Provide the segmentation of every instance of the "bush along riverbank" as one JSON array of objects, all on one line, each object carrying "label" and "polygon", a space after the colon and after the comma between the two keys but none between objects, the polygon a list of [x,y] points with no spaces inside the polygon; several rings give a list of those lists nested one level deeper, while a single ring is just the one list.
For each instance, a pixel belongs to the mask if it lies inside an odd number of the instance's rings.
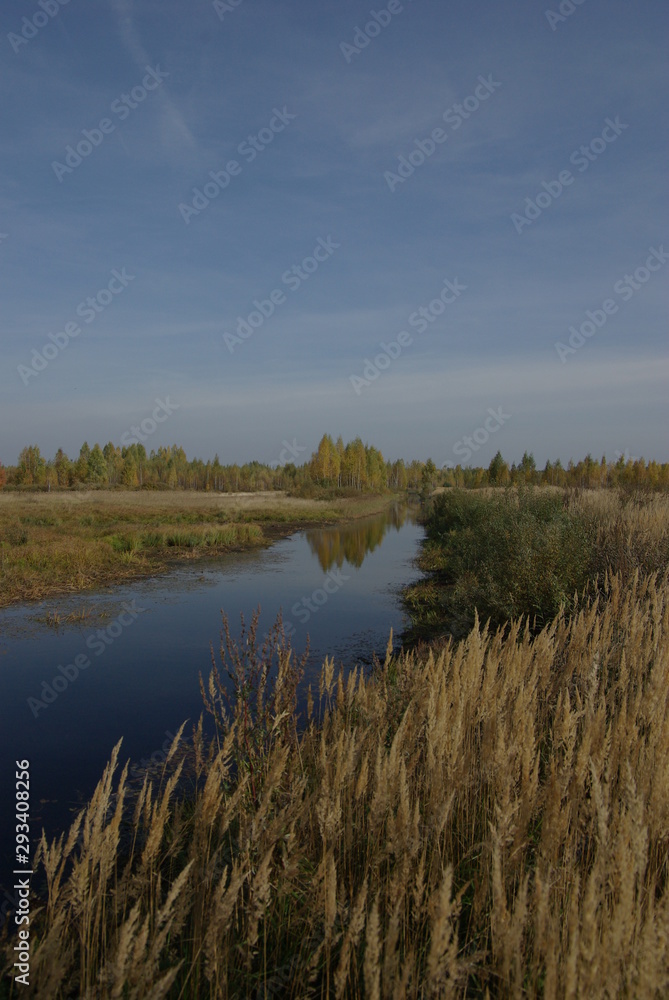
[{"label": "bush along riverbank", "polygon": [[526,615],[534,634],[563,609],[570,606],[575,594],[592,593],[601,588],[607,571],[619,572],[627,581],[637,569],[648,572],[664,569],[669,563],[669,497],[664,494],[633,494],[616,491],[565,491],[547,488],[525,487],[479,491],[451,490],[436,495],[426,504],[422,516],[427,535],[417,564],[428,576],[404,591],[405,604],[413,623],[404,637],[408,643],[441,636],[464,637],[473,626],[475,615],[495,628],[516,617]]}]

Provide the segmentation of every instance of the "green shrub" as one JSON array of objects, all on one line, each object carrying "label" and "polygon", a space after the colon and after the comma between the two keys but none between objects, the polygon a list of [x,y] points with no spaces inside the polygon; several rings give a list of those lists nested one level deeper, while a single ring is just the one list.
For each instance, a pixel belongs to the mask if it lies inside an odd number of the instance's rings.
[{"label": "green shrub", "polygon": [[[595,532],[588,519],[569,510],[561,495],[529,488],[486,495],[455,489],[434,498],[426,523],[427,540],[423,557],[423,568],[432,570],[439,588],[442,623],[456,635],[466,634],[474,624],[475,609],[483,621],[489,620],[494,628],[519,615],[529,615],[533,627],[540,628],[553,618],[587,583],[592,562]],[[435,617],[435,595],[432,591],[430,603],[430,618]]]}]

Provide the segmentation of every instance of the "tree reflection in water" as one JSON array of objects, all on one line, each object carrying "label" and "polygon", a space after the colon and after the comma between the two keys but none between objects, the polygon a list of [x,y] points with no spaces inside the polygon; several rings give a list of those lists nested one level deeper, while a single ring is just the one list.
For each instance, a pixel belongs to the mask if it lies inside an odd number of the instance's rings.
[{"label": "tree reflection in water", "polygon": [[372,518],[364,518],[352,523],[339,525],[325,529],[312,529],[306,531],[306,537],[311,550],[317,558],[322,569],[325,573],[335,565],[341,567],[345,561],[357,568],[361,566],[367,554],[374,551],[392,527],[398,532],[406,522],[415,524],[418,508],[404,504],[396,504],[383,513]]}]

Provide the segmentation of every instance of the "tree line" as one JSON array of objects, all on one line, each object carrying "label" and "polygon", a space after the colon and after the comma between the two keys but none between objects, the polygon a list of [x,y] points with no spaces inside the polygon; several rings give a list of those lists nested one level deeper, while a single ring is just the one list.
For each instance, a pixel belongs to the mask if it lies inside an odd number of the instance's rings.
[{"label": "tree line", "polygon": [[589,488],[620,487],[657,490],[669,490],[669,464],[620,456],[616,461],[596,460],[589,455],[575,464],[571,459],[565,468],[559,459],[538,469],[532,454],[526,452],[519,463],[508,464],[498,451],[487,467],[459,466],[438,468],[431,458],[423,461],[386,460],[378,449],[357,437],[345,445],[341,436],[335,441],[326,433],[309,460],[297,466],[293,461],[280,465],[257,462],[222,464],[217,453],[212,460],[188,459],[183,448],[173,445],[148,452],[140,442],[122,448],[110,442],[104,446],[83,444],[76,459],[68,457],[60,448],[52,459],[43,457],[37,445],[23,447],[15,466],[0,467],[0,488],[21,488],[56,489],[90,487],[104,488],[187,489],[224,492],[284,490],[306,494],[322,489],[359,492],[414,490],[423,492],[442,486],[471,488],[526,484]]}]

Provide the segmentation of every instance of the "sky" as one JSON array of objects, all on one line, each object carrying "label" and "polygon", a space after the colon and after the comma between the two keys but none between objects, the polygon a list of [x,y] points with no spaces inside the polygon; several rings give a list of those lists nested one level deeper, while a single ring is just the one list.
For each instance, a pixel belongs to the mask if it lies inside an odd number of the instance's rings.
[{"label": "sky", "polygon": [[386,456],[454,465],[472,440],[470,465],[488,465],[498,448],[510,463],[529,450],[538,462],[621,455],[669,461],[667,299],[669,260],[666,191],[667,8],[658,1],[550,0],[392,0],[371,6],[358,0],[92,0],[4,0],[1,38],[4,129],[0,135],[0,279],[2,283],[0,463],[14,464],[23,445],[36,443],[48,458],[60,447],[75,458],[83,441],[118,444],[140,427],[147,451],[177,442],[190,458],[219,456],[222,462],[272,461],[307,459],[324,433],[373,443]]}]

